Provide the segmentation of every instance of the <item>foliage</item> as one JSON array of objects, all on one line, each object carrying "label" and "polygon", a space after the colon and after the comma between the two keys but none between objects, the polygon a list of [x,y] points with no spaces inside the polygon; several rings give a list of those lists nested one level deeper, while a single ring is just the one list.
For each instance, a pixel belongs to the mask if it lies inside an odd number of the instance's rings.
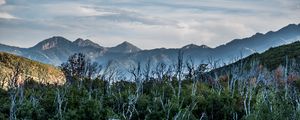
[{"label": "foliage", "polygon": [[[291,64],[284,64],[275,70],[269,70],[261,66],[259,62],[251,60],[248,65],[244,66],[234,65],[227,69],[226,74],[218,75],[205,72],[207,65],[203,64],[186,69],[183,63],[178,62],[177,64],[168,66],[156,65],[161,68],[154,69],[147,74],[143,73],[142,67],[138,64],[128,71],[131,76],[131,81],[119,79],[124,77],[124,75],[112,68],[105,68],[104,72],[100,72],[102,68],[98,65],[94,64],[81,54],[75,54],[65,63],[61,67],[64,72],[71,79],[62,85],[46,85],[33,80],[29,80],[22,84],[11,86],[6,90],[0,88],[0,119],[61,119],[65,120],[74,119],[130,119],[140,120],[144,119],[151,120],[165,120],[169,119],[182,120],[194,120],[198,119],[202,120],[225,119],[250,119],[300,119],[300,106],[299,71],[296,66],[298,65],[297,61],[287,61]],[[267,55],[275,53],[264,53]]]}]

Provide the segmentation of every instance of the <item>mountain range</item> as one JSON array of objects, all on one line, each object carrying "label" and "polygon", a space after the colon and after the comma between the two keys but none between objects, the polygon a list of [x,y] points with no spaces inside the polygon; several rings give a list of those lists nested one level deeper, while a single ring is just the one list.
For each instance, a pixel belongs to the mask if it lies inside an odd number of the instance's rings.
[{"label": "mountain range", "polygon": [[277,31],[271,31],[264,34],[260,33],[257,33],[253,36],[241,39],[235,39],[228,43],[215,48],[211,48],[205,45],[200,46],[193,44],[186,45],[181,48],[172,48],[168,49],[164,48],[159,48],[148,50],[143,50],[128,42],[124,42],[114,47],[105,47],[93,42],[93,41],[86,39],[79,38],[74,41],[72,41],[60,36],[55,36],[44,40],[40,42],[34,46],[29,48],[23,48],[1,44],[0,45],[0,51],[9,53],[25,57],[29,59],[57,66],[66,61],[70,55],[80,52],[86,54],[90,58],[95,61],[101,64],[106,64],[112,61],[122,66],[127,67],[132,64],[136,64],[138,62],[145,62],[148,60],[152,61],[152,63],[165,62],[170,64],[176,62],[177,57],[179,51],[182,51],[184,58],[190,58],[196,63],[200,63],[206,61],[210,58],[217,60],[221,60],[228,63],[236,57],[241,56],[241,53],[245,57],[251,54],[256,52],[260,53],[272,47],[290,43],[295,41],[300,40],[300,24],[291,24],[282,28]]}]

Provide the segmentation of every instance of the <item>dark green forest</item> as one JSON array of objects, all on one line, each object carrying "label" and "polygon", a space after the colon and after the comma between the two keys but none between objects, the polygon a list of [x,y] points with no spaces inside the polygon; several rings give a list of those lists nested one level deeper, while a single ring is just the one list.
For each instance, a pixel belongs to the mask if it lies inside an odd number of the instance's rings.
[{"label": "dark green forest", "polygon": [[170,65],[163,63],[152,64],[150,60],[144,64],[139,63],[131,66],[125,73],[110,64],[102,66],[87,59],[85,55],[80,53],[70,56],[69,60],[62,64],[60,68],[64,73],[67,79],[66,83],[62,85],[40,83],[28,77],[23,83],[16,83],[17,77],[22,72],[16,71],[9,79],[7,88],[2,88],[0,92],[0,119],[32,119],[36,120],[53,119],[67,120],[71,119],[102,120],[100,119],[141,120],[167,120],[171,119],[176,120],[219,120],[228,119],[237,120],[241,119],[250,120],[295,120],[300,119],[300,84],[299,55],[300,43],[296,42],[288,45],[272,48],[261,54],[254,54],[233,64],[224,67],[217,70],[210,70],[211,65],[205,63],[197,65],[191,61],[184,59],[180,51],[175,65]]}]

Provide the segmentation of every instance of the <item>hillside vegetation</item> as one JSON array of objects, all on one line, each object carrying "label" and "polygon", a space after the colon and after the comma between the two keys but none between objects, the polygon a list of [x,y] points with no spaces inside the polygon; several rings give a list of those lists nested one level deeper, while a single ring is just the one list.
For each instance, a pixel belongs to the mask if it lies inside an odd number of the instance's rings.
[{"label": "hillside vegetation", "polygon": [[289,66],[293,64],[299,64],[300,62],[300,41],[295,41],[297,42],[293,42],[293,43],[271,48],[262,53],[255,53],[245,58],[241,59],[236,62],[233,63],[211,71],[211,73],[217,72],[218,73],[223,74],[230,69],[240,66],[244,68],[245,70],[249,70],[251,66],[251,64],[255,63],[261,65],[261,67],[264,67],[270,71],[274,70],[280,66],[281,65],[283,66],[287,64]]},{"label": "hillside vegetation", "polygon": [[[273,48],[261,54],[254,54],[233,64],[224,67],[214,71],[208,72],[210,66],[206,63],[200,64],[195,64],[191,61],[186,61],[182,54],[178,53],[178,57],[175,64],[169,65],[163,63],[155,64],[149,63],[145,65],[139,64],[133,64],[127,73],[118,70],[118,66],[111,66],[103,68],[102,66],[92,62],[83,54],[74,54],[60,67],[66,76],[67,80],[66,84],[60,85],[46,85],[35,82],[26,82],[18,86],[12,86],[6,91],[0,90],[0,119],[42,119],[79,120],[83,119],[94,120],[120,119],[129,120],[198,120],[222,120],[226,119],[235,120],[295,120],[300,119],[300,73],[298,59],[298,49],[300,46],[299,41],[291,44]],[[128,82],[125,74],[131,74]],[[226,74],[218,75],[221,70]]]},{"label": "hillside vegetation", "polygon": [[300,41],[298,41],[293,43],[285,45],[284,45],[277,47],[271,48],[265,52],[261,54],[258,55],[258,60],[260,60],[263,65],[264,65],[271,70],[273,70],[277,67],[282,64],[284,65],[286,61],[293,60],[295,60],[295,62],[300,63]]},{"label": "hillside vegetation", "polygon": [[[16,82],[21,83],[25,82],[23,81],[25,80],[33,80],[40,83],[45,84],[61,84],[65,82],[65,78],[63,72],[59,69],[53,66],[34,61],[25,58],[10,54],[2,52],[0,52],[0,77],[6,80],[0,81],[2,86],[7,86],[9,82],[13,79],[16,79]],[[16,72],[19,71],[18,73]]]}]

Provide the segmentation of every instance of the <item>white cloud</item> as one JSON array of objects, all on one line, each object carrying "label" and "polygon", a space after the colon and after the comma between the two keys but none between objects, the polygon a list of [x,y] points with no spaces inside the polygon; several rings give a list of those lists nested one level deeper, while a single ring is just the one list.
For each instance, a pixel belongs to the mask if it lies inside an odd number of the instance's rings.
[{"label": "white cloud", "polygon": [[2,5],[6,3],[6,1],[4,0],[0,0],[0,5]]},{"label": "white cloud", "polygon": [[49,5],[45,5],[42,7],[48,10],[44,12],[46,12],[52,16],[76,16],[80,17],[85,16],[102,16],[111,15],[120,14],[115,12],[109,11],[108,11],[105,9],[97,9],[90,5],[80,4],[62,4],[58,5],[48,4]]},{"label": "white cloud", "polygon": [[[20,36],[29,36],[25,39],[35,39],[37,42],[53,35],[62,35],[73,40],[79,37],[88,38],[105,46],[112,46],[126,40],[135,44],[140,47],[147,49],[161,47],[181,47],[187,44],[192,43],[200,45],[203,44],[213,47],[226,43],[233,39],[248,37],[258,32],[264,33],[270,30],[276,30],[288,24],[300,22],[300,2],[296,0],[253,1],[208,1],[190,0],[186,1],[174,0],[163,0],[165,1],[156,0],[150,1],[146,0],[104,1],[100,1],[89,0],[85,1],[63,0],[12,0],[6,1],[0,0],[1,7],[0,10],[0,18],[13,19],[17,17],[25,21],[30,21],[30,25],[22,25],[29,23],[12,21],[10,24],[1,22],[0,26],[7,32],[0,31],[0,42],[9,39],[17,39],[14,41],[22,41],[23,38],[15,36],[13,31],[18,31]],[[25,46],[32,46],[34,42],[29,42]],[[32,34],[37,32],[41,34]]]},{"label": "white cloud", "polygon": [[[3,11],[0,10],[0,19],[14,19],[18,18],[12,15],[7,12]],[[4,6],[6,3],[6,1],[4,0],[0,0],[0,6]]]},{"label": "white cloud", "polygon": [[16,19],[16,17],[8,13],[2,12],[0,12],[0,18],[5,19]]},{"label": "white cloud", "polygon": [[87,7],[83,7],[81,6],[78,11],[82,14],[88,16],[99,16],[108,15],[115,14],[115,13],[103,11],[101,12],[102,11],[98,11],[92,8]]}]

